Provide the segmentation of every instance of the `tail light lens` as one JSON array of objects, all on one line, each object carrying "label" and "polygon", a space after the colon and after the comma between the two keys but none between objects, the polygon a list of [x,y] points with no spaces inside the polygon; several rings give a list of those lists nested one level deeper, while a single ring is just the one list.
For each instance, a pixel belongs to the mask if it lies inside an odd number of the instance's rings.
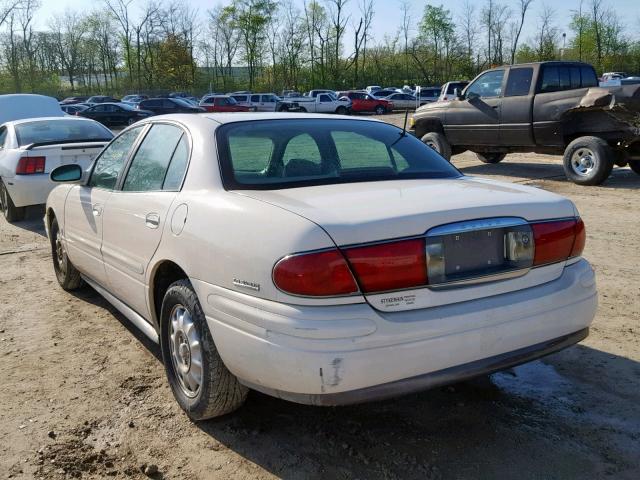
[{"label": "tail light lens", "polygon": [[409,240],[346,249],[344,252],[353,270],[364,293],[376,292],[401,289],[426,285],[427,281],[425,239],[413,239]]},{"label": "tail light lens", "polygon": [[45,169],[46,157],[42,156],[35,156],[33,157],[21,157],[18,162],[16,170],[16,174],[22,175],[39,174],[44,173]]},{"label": "tail light lens", "polygon": [[358,287],[348,266],[341,252],[337,249],[315,252],[285,257],[276,264],[273,271],[273,281],[280,290],[294,295],[319,297],[326,296],[335,296],[346,295],[358,292]]},{"label": "tail light lens", "polygon": [[582,220],[578,218],[574,220],[565,220],[531,224],[534,233],[535,245],[534,266],[543,265],[567,260],[568,258],[581,255],[585,242],[585,229]]}]

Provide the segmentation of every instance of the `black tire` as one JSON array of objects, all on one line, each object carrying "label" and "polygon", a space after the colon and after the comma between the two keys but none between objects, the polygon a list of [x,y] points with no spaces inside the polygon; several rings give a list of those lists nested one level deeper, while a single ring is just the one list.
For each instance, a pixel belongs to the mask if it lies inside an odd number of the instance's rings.
[{"label": "black tire", "polygon": [[506,153],[494,152],[485,152],[481,153],[476,153],[477,158],[482,162],[488,164],[495,164],[500,162],[506,157]]},{"label": "black tire", "polygon": [[136,121],[136,119],[132,117],[128,118],[126,123],[127,123],[128,127],[129,126],[133,125]]},{"label": "black tire", "polygon": [[56,218],[54,217],[51,222],[49,230],[53,264],[57,280],[60,286],[66,291],[72,291],[81,287],[83,283],[80,273],[71,262],[67,255],[64,245],[59,236],[59,226]]},{"label": "black tire", "polygon": [[[197,421],[220,416],[238,409],[245,401],[248,391],[226,367],[218,353],[201,307],[193,288],[188,280],[179,280],[170,285],[164,297],[161,310],[161,348],[166,374],[174,396],[179,405],[192,420]],[[170,343],[171,314],[178,308],[183,308],[188,312],[201,346],[201,382],[197,390],[190,396],[184,391],[184,382],[180,380]],[[191,368],[191,350],[189,350],[188,372]]]},{"label": "black tire", "polygon": [[375,114],[378,115],[383,115],[388,112],[387,111],[385,107],[381,105],[378,105],[375,109]]},{"label": "black tire", "polygon": [[615,157],[615,151],[608,145],[606,141],[598,137],[590,136],[584,136],[576,139],[569,144],[565,150],[563,158],[563,164],[565,173],[568,179],[576,184],[588,186],[601,184],[608,178],[613,168]]},{"label": "black tire", "polygon": [[422,142],[429,146],[438,153],[444,158],[448,161],[450,161],[452,154],[452,150],[451,146],[446,138],[443,133],[435,132],[429,132],[421,138]]},{"label": "black tire", "polygon": [[631,170],[637,174],[640,175],[640,160],[632,160],[628,162],[628,164]]},{"label": "black tire", "polygon": [[11,223],[23,220],[25,216],[25,207],[16,207],[12,200],[10,195],[1,179],[0,181],[0,208],[7,222]]},{"label": "black tire", "polygon": [[307,109],[304,107],[299,107],[299,112],[302,113],[307,113]]},{"label": "black tire", "polygon": [[346,107],[343,106],[339,106],[336,110],[336,112],[334,113],[341,115],[345,115],[347,114],[347,110]]}]

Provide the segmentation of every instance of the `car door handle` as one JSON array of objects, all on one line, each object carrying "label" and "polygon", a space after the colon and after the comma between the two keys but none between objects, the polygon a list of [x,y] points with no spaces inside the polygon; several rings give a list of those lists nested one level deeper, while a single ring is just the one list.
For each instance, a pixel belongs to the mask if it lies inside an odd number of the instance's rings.
[{"label": "car door handle", "polygon": [[103,210],[101,205],[97,204],[94,204],[92,207],[92,212],[95,217],[101,216]]},{"label": "car door handle", "polygon": [[160,217],[159,215],[154,213],[149,213],[145,218],[145,223],[147,227],[152,229],[156,229],[159,227],[160,221]]}]

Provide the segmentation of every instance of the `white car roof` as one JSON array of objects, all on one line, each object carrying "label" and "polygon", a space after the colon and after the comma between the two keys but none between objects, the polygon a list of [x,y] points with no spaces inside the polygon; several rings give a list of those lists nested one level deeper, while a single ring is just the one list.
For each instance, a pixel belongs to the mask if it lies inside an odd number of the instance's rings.
[{"label": "white car roof", "polygon": [[0,125],[7,122],[25,119],[43,117],[65,117],[66,114],[62,111],[58,102],[55,98],[47,96],[32,94],[10,94],[6,95],[0,95]]}]

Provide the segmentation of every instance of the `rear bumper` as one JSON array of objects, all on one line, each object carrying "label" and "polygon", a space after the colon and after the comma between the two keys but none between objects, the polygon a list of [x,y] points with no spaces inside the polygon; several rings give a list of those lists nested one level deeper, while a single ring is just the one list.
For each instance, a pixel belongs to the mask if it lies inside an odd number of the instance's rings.
[{"label": "rear bumper", "polygon": [[246,385],[274,396],[298,402],[325,405],[352,403],[384,398],[461,380],[516,365],[562,349],[584,338],[595,315],[597,300],[594,274],[589,264],[582,260],[565,268],[559,279],[535,287],[471,301],[398,313],[379,312],[365,303],[326,307],[306,307],[280,304],[233,292],[198,281],[193,281],[218,350],[227,367]]},{"label": "rear bumper", "polygon": [[16,207],[21,207],[46,203],[47,197],[51,190],[55,187],[54,183],[50,181],[48,174],[36,174],[32,175],[17,175],[11,178],[5,179],[5,184],[8,192],[12,200]]}]

